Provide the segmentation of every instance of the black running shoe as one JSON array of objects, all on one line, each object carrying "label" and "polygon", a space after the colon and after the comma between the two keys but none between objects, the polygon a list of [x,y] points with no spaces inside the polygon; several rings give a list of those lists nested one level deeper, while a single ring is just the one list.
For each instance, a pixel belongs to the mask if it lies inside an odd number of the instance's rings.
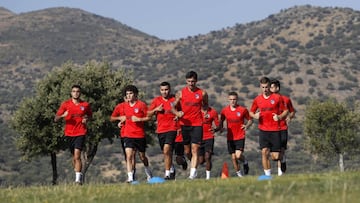
[{"label": "black running shoe", "polygon": [[284,174],[286,171],[287,167],[286,162],[281,162],[281,170]]},{"label": "black running shoe", "polygon": [[244,171],[244,175],[248,175],[249,171],[249,167],[248,163],[244,164],[243,163]]}]

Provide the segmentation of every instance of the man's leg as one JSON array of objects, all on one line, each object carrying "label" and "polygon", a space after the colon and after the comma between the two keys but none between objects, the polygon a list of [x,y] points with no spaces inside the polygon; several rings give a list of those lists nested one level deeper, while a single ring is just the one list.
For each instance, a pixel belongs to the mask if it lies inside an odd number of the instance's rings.
[{"label": "man's leg", "polygon": [[125,152],[126,156],[126,162],[128,178],[127,182],[130,183],[130,182],[134,181],[133,176],[133,170],[135,166],[134,165],[134,160],[135,154],[133,148],[125,148],[126,154]]},{"label": "man's leg", "polygon": [[164,156],[165,172],[165,177],[170,177],[170,170],[172,163],[172,149],[171,145],[167,144],[164,144],[163,152]]},{"label": "man's leg", "polygon": [[193,179],[197,176],[196,168],[197,170],[198,162],[198,153],[200,146],[199,144],[192,143],[191,146],[191,152],[192,156],[191,158],[191,162],[190,177],[188,178]]},{"label": "man's leg", "polygon": [[205,154],[206,171],[206,179],[210,179],[210,175],[212,167],[212,162],[211,158],[212,156],[212,152],[210,151],[206,151]]},{"label": "man's leg", "polygon": [[284,172],[285,174],[286,168],[285,150],[283,147],[280,152],[279,160],[277,161],[278,169],[278,175],[281,176]]},{"label": "man's leg", "polygon": [[266,175],[270,176],[271,174],[271,167],[269,157],[270,149],[268,148],[263,148],[262,151],[262,163],[265,174]]},{"label": "man's leg", "polygon": [[147,177],[147,180],[150,180],[152,177],[152,173],[150,169],[149,168],[149,164],[148,159],[145,154],[145,152],[139,152],[140,158],[144,165],[144,169]]},{"label": "man's leg", "polygon": [[184,153],[185,155],[188,159],[189,160],[191,161],[192,157],[191,146],[190,144],[186,144],[186,146],[184,143]]},{"label": "man's leg", "polygon": [[75,181],[76,183],[80,183],[81,185],[82,181],[82,174],[81,172],[82,168],[81,155],[81,151],[82,150],[74,148],[76,149],[74,149],[73,159],[75,174]]},{"label": "man's leg", "polygon": [[247,175],[249,172],[249,165],[247,160],[246,159],[244,154],[242,152],[241,155],[239,159],[239,160],[243,162],[244,174],[245,175]]}]

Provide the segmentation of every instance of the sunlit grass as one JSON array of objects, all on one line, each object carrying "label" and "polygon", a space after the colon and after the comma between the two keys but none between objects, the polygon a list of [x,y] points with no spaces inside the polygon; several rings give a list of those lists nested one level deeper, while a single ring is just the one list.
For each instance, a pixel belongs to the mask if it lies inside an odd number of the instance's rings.
[{"label": "sunlit grass", "polygon": [[153,184],[141,183],[137,185],[132,185],[124,183],[114,184],[87,184],[80,186],[69,184],[63,184],[56,186],[41,186],[6,188],[0,189],[0,198],[1,202],[134,202],[138,203],[159,202],[248,202],[300,202],[358,202],[360,198],[360,172],[347,172],[345,173],[301,174],[289,175],[278,177],[274,176],[272,180],[268,181],[258,181],[257,176],[250,176],[243,178],[228,178],[226,179],[214,178],[208,181],[200,179],[196,180],[183,180],[169,181],[162,184]]}]

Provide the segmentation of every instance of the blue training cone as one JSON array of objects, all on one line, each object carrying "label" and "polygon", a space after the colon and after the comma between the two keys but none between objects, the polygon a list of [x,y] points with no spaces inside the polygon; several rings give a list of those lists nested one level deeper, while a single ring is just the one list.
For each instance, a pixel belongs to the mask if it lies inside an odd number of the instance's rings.
[{"label": "blue training cone", "polygon": [[148,182],[149,184],[153,184],[164,183],[165,181],[165,179],[160,177],[152,177]]},{"label": "blue training cone", "polygon": [[259,181],[270,180],[272,179],[272,176],[264,175],[260,175],[258,178]]},{"label": "blue training cone", "polygon": [[130,183],[133,185],[135,185],[141,183],[139,181],[135,180]]}]

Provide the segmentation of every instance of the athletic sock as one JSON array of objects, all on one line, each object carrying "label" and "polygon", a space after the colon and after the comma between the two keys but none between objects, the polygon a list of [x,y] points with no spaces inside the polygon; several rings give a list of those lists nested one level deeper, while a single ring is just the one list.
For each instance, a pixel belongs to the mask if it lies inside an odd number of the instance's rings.
[{"label": "athletic sock", "polygon": [[264,171],[265,175],[270,176],[271,176],[271,169],[264,169]]},{"label": "athletic sock", "polygon": [[134,181],[133,180],[133,172],[128,172],[128,182]]},{"label": "athletic sock", "polygon": [[75,182],[81,182],[82,174],[81,172],[75,172]]},{"label": "athletic sock", "polygon": [[165,170],[165,177],[169,177],[170,175],[170,170]]},{"label": "athletic sock", "polygon": [[281,169],[281,167],[279,167],[278,170],[278,176],[284,175],[283,174],[283,173]]},{"label": "athletic sock", "polygon": [[206,179],[210,179],[210,175],[211,171],[206,170]]},{"label": "athletic sock", "polygon": [[190,168],[190,177],[196,177],[196,168]]}]

